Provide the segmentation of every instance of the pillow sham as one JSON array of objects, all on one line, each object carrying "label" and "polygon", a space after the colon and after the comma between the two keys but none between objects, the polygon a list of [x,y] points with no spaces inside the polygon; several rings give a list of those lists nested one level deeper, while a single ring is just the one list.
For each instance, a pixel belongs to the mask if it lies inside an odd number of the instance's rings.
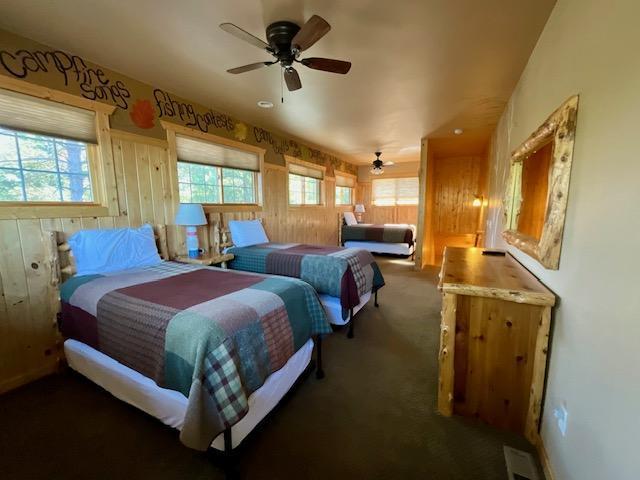
[{"label": "pillow sham", "polygon": [[269,240],[260,221],[258,220],[241,221],[233,220],[229,222],[229,227],[234,246],[241,247],[250,246],[269,242]]},{"label": "pillow sham", "polygon": [[353,212],[344,212],[344,218],[347,225],[357,225],[358,223],[356,218]]},{"label": "pillow sham", "polygon": [[82,230],[77,232],[70,237],[68,241],[76,262],[77,275],[99,274],[159,264],[162,260],[159,256],[152,227],[147,224],[137,228],[129,228]]}]

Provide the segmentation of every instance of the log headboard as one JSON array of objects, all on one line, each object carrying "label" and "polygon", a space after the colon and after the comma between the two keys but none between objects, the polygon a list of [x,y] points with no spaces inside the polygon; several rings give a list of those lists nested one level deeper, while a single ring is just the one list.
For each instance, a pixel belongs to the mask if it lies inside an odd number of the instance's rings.
[{"label": "log headboard", "polygon": [[[48,246],[50,251],[51,273],[51,285],[58,286],[65,279],[76,273],[75,261],[73,257],[69,243],[67,241],[68,234],[60,231],[50,231],[45,233],[48,235]],[[167,236],[166,225],[161,224],[153,226],[158,251],[162,259],[169,260],[169,253],[167,241]]]}]

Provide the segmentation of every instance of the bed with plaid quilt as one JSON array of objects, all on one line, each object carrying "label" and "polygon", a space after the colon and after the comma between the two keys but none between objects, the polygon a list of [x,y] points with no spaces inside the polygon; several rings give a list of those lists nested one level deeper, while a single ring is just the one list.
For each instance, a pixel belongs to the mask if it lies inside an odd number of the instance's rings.
[{"label": "bed with plaid quilt", "polygon": [[234,259],[228,264],[232,269],[285,276],[298,278],[310,284],[317,292],[340,298],[343,320],[348,317],[350,309],[358,305],[362,296],[369,292],[374,293],[386,284],[380,270],[371,253],[365,250],[332,246],[325,246],[290,243],[286,244],[273,242],[246,247],[231,247],[226,252],[234,254]]},{"label": "bed with plaid quilt", "polygon": [[407,243],[411,248],[415,239],[415,226],[406,224],[385,224],[381,225],[371,224],[359,224],[355,225],[342,225],[342,242],[353,241],[368,241],[384,243]]},{"label": "bed with plaid quilt", "polygon": [[316,293],[311,286],[299,280],[229,271],[215,268],[169,262],[154,266],[129,270],[113,274],[77,276],[70,278],[61,287],[62,312],[60,325],[63,335],[87,344],[153,380],[161,387],[176,390],[188,397],[188,404],[180,439],[186,446],[205,451],[217,435],[240,420],[248,411],[248,397],[262,385],[268,376],[285,365],[288,359],[314,335],[330,333],[331,329]]}]

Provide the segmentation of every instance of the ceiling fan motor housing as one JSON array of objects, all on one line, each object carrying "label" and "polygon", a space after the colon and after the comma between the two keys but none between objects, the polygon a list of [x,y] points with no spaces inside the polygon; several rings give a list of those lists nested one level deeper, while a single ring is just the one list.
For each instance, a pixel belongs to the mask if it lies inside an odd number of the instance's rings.
[{"label": "ceiling fan motor housing", "polygon": [[273,50],[276,57],[282,66],[285,67],[291,66],[297,56],[292,50],[291,45],[291,41],[301,28],[298,25],[294,23],[286,21],[279,21],[269,25],[266,30],[266,35],[269,45]]}]

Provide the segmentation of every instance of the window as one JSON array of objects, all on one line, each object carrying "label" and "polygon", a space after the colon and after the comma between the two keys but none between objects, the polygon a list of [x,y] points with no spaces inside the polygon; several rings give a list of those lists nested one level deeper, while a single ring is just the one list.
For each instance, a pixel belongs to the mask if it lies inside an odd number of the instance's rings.
[{"label": "window", "polygon": [[336,174],[336,178],[335,205],[353,205],[353,189],[355,186],[355,177],[338,174]]},{"label": "window", "polygon": [[205,203],[218,204],[222,203],[237,204],[256,204],[256,172],[178,161],[179,198],[182,203]]},{"label": "window", "polygon": [[97,143],[94,112],[7,90],[0,89],[0,133],[0,202],[94,202],[89,157],[93,143]]},{"label": "window", "polygon": [[303,205],[322,205],[322,191],[323,171],[322,167],[308,166],[296,163],[289,163],[288,185],[289,193],[289,204],[298,206]]},{"label": "window", "polygon": [[419,196],[419,186],[417,177],[399,178],[377,179],[373,179],[373,201],[374,205],[379,206],[417,205]]},{"label": "window", "polygon": [[35,135],[8,129],[0,128],[0,201],[85,202],[92,202],[93,200],[87,155],[87,147],[85,143],[40,135]]},{"label": "window", "polygon": [[187,203],[227,204],[258,204],[257,193],[259,165],[259,158],[257,154],[180,135],[176,135],[178,162],[178,180],[180,201]]}]

